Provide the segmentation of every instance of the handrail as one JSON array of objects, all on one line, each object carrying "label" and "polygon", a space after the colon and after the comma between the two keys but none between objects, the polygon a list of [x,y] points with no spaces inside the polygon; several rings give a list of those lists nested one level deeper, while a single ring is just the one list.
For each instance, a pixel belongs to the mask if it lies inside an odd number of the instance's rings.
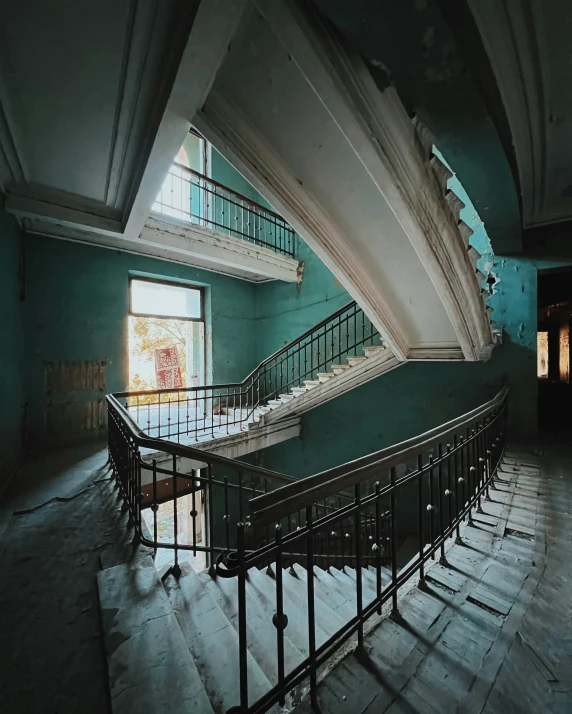
[{"label": "handrail", "polygon": [[197,171],[175,161],[173,165],[187,173],[188,173],[200,179],[208,182],[218,187],[228,193],[233,195],[257,209],[266,213],[272,216],[277,220],[284,221],[284,218],[274,211],[268,208],[233,189]]},{"label": "handrail", "polygon": [[139,447],[158,450],[174,456],[193,459],[200,462],[215,464],[234,468],[257,476],[270,478],[287,483],[297,481],[294,477],[236,460],[225,457],[206,451],[158,438],[148,436],[133,419],[123,405],[119,402],[114,394],[106,395],[107,402],[119,413],[131,432],[131,436],[135,444]]},{"label": "handrail", "polygon": [[369,478],[377,471],[389,469],[417,455],[420,449],[428,450],[447,434],[474,421],[505,401],[509,390],[504,386],[493,399],[465,414],[419,435],[361,458],[296,481],[269,493],[254,498],[249,501],[252,522],[261,524],[276,522],[292,511],[302,509],[315,502],[341,492]]},{"label": "handrail", "polygon": [[154,211],[193,223],[269,249],[276,253],[294,258],[296,235],[295,231],[281,215],[227,186],[197,171],[174,161],[153,205]]},{"label": "handrail", "polygon": [[152,394],[175,393],[183,393],[195,391],[202,391],[209,389],[241,388],[252,382],[261,368],[283,355],[296,346],[305,339],[351,308],[357,305],[356,301],[352,300],[297,337],[276,351],[257,365],[242,382],[230,383],[225,383],[192,387],[187,387],[164,389],[132,391],[114,392],[113,395],[120,398],[135,396],[143,396]]}]

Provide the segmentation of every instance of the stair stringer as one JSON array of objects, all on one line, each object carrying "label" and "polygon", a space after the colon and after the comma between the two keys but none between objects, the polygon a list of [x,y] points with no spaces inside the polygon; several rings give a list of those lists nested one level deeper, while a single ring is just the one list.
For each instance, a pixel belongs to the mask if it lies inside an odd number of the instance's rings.
[{"label": "stair stringer", "polygon": [[342,373],[318,385],[262,416],[259,423],[263,426],[296,415],[300,415],[345,393],[406,363],[398,360],[389,350],[385,350],[379,354],[368,358],[361,364],[354,366]]}]

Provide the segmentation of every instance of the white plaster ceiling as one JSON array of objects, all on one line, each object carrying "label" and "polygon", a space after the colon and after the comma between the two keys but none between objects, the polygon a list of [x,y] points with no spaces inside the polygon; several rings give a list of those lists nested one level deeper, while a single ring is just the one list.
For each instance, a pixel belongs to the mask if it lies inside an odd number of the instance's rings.
[{"label": "white plaster ceiling", "polygon": [[469,0],[470,5],[492,65],[505,107],[511,129],[521,182],[524,227],[572,219],[572,28],[572,4],[567,0],[496,0],[492,2]]},{"label": "white plaster ceiling", "polygon": [[37,0],[4,0],[0,5],[0,182],[9,196],[50,203],[52,210],[70,209],[100,218],[102,226],[112,228],[123,219],[131,193],[136,188],[166,104],[179,59],[174,45],[187,39],[177,37],[177,19],[181,18],[182,2],[161,3],[157,0],[100,0],[95,3],[60,0],[56,3]]}]

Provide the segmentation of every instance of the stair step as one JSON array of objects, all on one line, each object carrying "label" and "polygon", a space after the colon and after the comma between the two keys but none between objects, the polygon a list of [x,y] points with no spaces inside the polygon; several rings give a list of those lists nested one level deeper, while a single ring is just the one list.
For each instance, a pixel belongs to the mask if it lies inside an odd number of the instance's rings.
[{"label": "stair step", "polygon": [[293,399],[295,395],[291,394],[280,394],[279,397],[282,402],[285,403]]},{"label": "stair step", "polygon": [[268,401],[267,404],[270,408],[275,408],[282,405],[282,401],[274,399]]},{"label": "stair step", "polygon": [[294,396],[299,396],[303,394],[308,391],[308,387],[293,387],[291,391]]},{"label": "stair step", "polygon": [[320,380],[304,380],[304,383],[308,389],[314,388],[320,384]]},{"label": "stair step", "polygon": [[[342,571],[330,566],[329,573],[325,572],[331,580],[330,587],[343,594],[349,590],[353,592],[354,603],[357,599],[355,578],[351,578]],[[372,588],[370,580],[363,576],[362,579],[362,606],[369,604],[375,597],[375,593],[376,587]]]},{"label": "stair step", "polygon": [[179,712],[183,714],[214,714],[202,681],[152,559],[148,557],[141,560],[137,568],[125,563],[97,572],[97,581],[104,639],[108,666],[112,714],[138,714],[142,712]]},{"label": "stair step", "polygon": [[332,372],[322,372],[317,374],[318,379],[319,383],[321,383],[325,382],[334,377],[336,375]]},{"label": "stair step", "polygon": [[[306,657],[309,653],[307,618],[307,607],[300,608],[289,596],[285,591],[283,597],[284,611],[288,617],[288,623],[285,633],[297,649]],[[247,584],[247,588],[253,596],[257,598],[263,610],[273,613],[276,611],[276,589],[275,580],[267,574],[265,570],[258,571],[254,573],[252,569],[249,573],[249,580]],[[328,639],[325,632],[317,625],[316,630],[316,643],[318,647]],[[275,572],[275,564],[272,568]]]},{"label": "stair step", "polygon": [[[183,565],[183,573],[178,580],[170,575],[165,582],[165,588],[189,649],[198,668],[215,714],[225,714],[231,707],[239,705],[238,635],[229,620],[218,606],[205,585],[193,570]],[[248,684],[249,703],[253,703],[269,690],[271,686],[266,676],[250,652],[247,652]]]},{"label": "stair step", "polygon": [[[362,585],[364,593],[364,604],[372,601],[377,590],[377,574],[366,568],[362,568]],[[354,568],[345,567],[344,570],[338,570],[335,568],[329,568],[336,580],[345,586],[356,587],[356,573]],[[383,589],[391,579],[384,573],[382,567],[381,580],[381,585]],[[367,597],[365,594],[367,591]]]},{"label": "stair step", "polygon": [[[349,587],[339,589],[334,587],[333,581],[333,577],[320,568],[314,566],[314,587],[315,597],[320,598],[338,615],[346,622],[356,616],[356,593],[355,582]],[[307,582],[308,571],[300,566],[296,566],[296,572],[300,580]]]},{"label": "stair step", "polygon": [[[328,636],[332,636],[345,624],[346,620],[338,614],[324,601],[319,597],[315,597],[315,619],[316,623]],[[283,570],[283,583],[285,591],[298,607],[306,612],[307,604],[307,588],[305,580],[300,577],[296,577],[290,573],[289,569]],[[295,564],[294,569],[297,574],[303,570],[302,566]]]},{"label": "stair step", "polygon": [[365,356],[353,356],[347,358],[347,362],[350,367],[352,367],[357,366],[363,362],[367,359]]},{"label": "stair step", "polygon": [[364,352],[367,358],[372,357],[386,350],[386,346],[370,346],[364,348]]},{"label": "stair step", "polygon": [[[277,681],[278,675],[276,637],[276,629],[272,621],[275,609],[271,607],[265,608],[261,605],[251,584],[247,582],[246,594],[247,598],[247,638],[249,650],[271,682]],[[236,578],[227,579],[221,577],[213,578],[205,571],[200,576],[214,600],[238,633],[238,611],[237,582]],[[284,645],[285,670],[287,674],[303,661],[304,657],[285,634]]]},{"label": "stair step", "polygon": [[332,372],[333,371],[334,375],[338,375],[351,368],[349,364],[332,364],[331,367]]}]

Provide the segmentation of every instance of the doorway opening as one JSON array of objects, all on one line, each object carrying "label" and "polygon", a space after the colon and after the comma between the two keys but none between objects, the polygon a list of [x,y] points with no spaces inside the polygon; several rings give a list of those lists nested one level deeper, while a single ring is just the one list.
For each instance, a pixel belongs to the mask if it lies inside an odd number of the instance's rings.
[{"label": "doorway opening", "polygon": [[[205,335],[204,292],[202,288],[186,286],[178,283],[152,279],[131,277],[130,282],[129,348],[129,390],[137,392],[145,390],[171,389],[205,385]],[[178,399],[175,392],[172,399]]]},{"label": "doorway opening", "polygon": [[538,387],[538,414],[539,430],[546,432],[559,432],[572,429],[572,388],[570,374],[570,329],[572,318],[572,268],[558,268],[538,271],[537,369]]}]

